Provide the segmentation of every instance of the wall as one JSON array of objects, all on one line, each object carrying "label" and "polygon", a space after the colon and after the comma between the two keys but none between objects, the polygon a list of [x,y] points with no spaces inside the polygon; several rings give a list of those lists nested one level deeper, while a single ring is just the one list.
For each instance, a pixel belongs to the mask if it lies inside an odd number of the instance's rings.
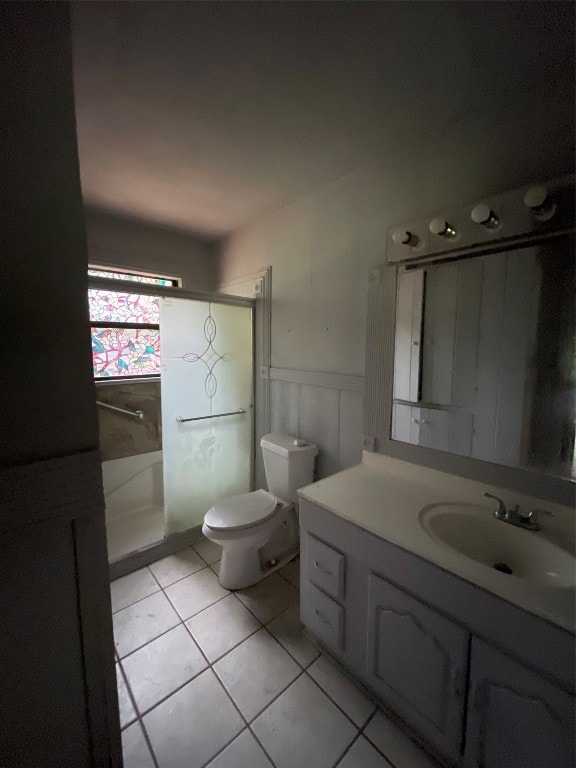
[{"label": "wall", "polygon": [[96,384],[96,397],[98,401],[134,412],[140,409],[144,415],[142,421],[98,406],[99,443],[102,462],[162,450],[161,427],[160,379],[137,382]]},{"label": "wall", "polygon": [[[272,324],[271,365],[276,377],[272,402],[272,423],[318,443],[324,456],[321,475],[347,465],[352,458],[360,460],[362,417],[358,395],[343,395],[336,377],[330,385],[330,375],[363,376],[365,357],[367,279],[370,269],[383,263],[386,228],[396,223],[534,181],[542,181],[573,170],[573,132],[574,94],[571,79],[572,65],[550,73],[542,61],[541,79],[520,79],[521,85],[511,91],[502,83],[479,82],[479,89],[493,88],[491,108],[459,114],[455,104],[455,116],[440,134],[430,135],[425,132],[426,114],[419,126],[407,125],[403,138],[393,146],[383,146],[381,155],[357,170],[236,231],[221,245],[220,282],[226,282],[269,265],[272,269]],[[309,374],[324,373],[323,387],[315,386]],[[434,62],[422,59],[422,66],[433,70]],[[293,384],[294,376],[308,383]]]},{"label": "wall", "polygon": [[[124,269],[163,274],[181,278],[183,287],[189,290],[214,291],[216,286],[216,254],[214,242],[170,228],[135,219],[126,218],[107,211],[86,207],[84,211],[90,263]],[[97,408],[102,461],[143,454],[161,449],[160,383],[120,383],[96,385],[96,399],[113,405],[131,410],[142,409],[146,415],[143,421],[132,420],[102,408]]]},{"label": "wall", "polygon": [[2,182],[0,186],[2,275],[0,307],[3,333],[0,452],[0,524],[2,632],[1,639],[3,705],[0,709],[0,762],[1,766],[47,768],[65,763],[78,768],[113,767],[121,764],[101,475],[97,452],[98,436],[91,367],[87,303],[87,261],[75,129],[68,3],[0,3],[0,89],[3,95],[0,128]]},{"label": "wall", "polygon": [[188,290],[209,291],[215,290],[217,276],[216,249],[212,241],[183,232],[142,221],[127,218],[94,208],[85,208],[85,220],[90,263],[155,273],[165,273],[170,276],[181,277],[183,281],[182,286]]}]

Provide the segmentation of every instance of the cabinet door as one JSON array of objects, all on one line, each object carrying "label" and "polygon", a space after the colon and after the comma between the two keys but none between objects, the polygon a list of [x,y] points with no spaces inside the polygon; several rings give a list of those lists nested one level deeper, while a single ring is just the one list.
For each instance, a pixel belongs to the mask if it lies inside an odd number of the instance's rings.
[{"label": "cabinet door", "polygon": [[451,411],[430,408],[427,412],[428,430],[428,440],[427,447],[445,451],[449,450],[451,415]]},{"label": "cabinet door", "polygon": [[367,681],[387,705],[445,753],[456,759],[460,752],[464,713],[465,681],[468,647],[468,633],[423,604],[372,573],[369,587],[367,669]]},{"label": "cabinet door", "polygon": [[393,407],[392,422],[392,439],[408,443],[412,443],[412,428],[411,413],[412,409],[410,405],[394,403]]},{"label": "cabinet door", "polygon": [[411,443],[427,447],[429,440],[429,414],[428,409],[417,407],[411,407]]},{"label": "cabinet door", "polygon": [[465,764],[471,768],[575,768],[574,743],[575,733],[574,722],[575,698],[482,641],[474,639],[472,644],[471,673],[465,755]]}]

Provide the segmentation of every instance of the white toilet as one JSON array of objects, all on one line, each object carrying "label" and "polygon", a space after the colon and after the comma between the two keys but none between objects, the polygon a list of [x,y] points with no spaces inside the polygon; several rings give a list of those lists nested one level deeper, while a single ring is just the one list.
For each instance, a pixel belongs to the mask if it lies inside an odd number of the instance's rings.
[{"label": "white toilet", "polygon": [[270,492],[260,490],[224,499],[209,510],[204,517],[203,535],[223,547],[219,575],[219,579],[222,586],[228,589],[239,589],[252,585],[279,568],[295,556],[298,550],[297,490],[313,482],[314,462],[317,451],[317,445],[286,435],[271,433],[261,438],[265,473]]}]

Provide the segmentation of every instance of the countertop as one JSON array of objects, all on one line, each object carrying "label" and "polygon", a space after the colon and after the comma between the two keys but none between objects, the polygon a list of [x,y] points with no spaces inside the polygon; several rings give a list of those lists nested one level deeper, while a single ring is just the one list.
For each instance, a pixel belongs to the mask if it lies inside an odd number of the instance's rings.
[{"label": "countertop", "polygon": [[461,502],[485,506],[487,516],[493,514],[496,503],[483,497],[485,491],[503,498],[509,508],[518,503],[521,509],[544,508],[555,514],[541,521],[541,532],[518,530],[520,543],[523,536],[541,536],[574,553],[574,510],[510,491],[377,454],[364,451],[362,463],[299,490],[301,497],[326,509],[367,531],[392,543],[568,631],[575,632],[575,589],[553,587],[493,570],[436,541],[424,529],[419,521],[420,510],[433,504]]}]

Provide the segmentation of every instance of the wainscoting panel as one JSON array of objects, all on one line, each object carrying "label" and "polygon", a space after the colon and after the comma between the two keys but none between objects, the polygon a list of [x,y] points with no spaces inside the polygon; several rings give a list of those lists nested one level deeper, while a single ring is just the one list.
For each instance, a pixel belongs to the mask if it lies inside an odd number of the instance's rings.
[{"label": "wainscoting panel", "polygon": [[291,435],[299,436],[300,432],[300,384],[292,382],[274,381],[270,381],[270,423],[271,431]]},{"label": "wainscoting panel", "polygon": [[[360,462],[362,457],[364,395],[360,388],[362,377],[343,376],[338,374],[317,374],[310,372],[286,371],[285,381],[283,369],[271,369],[270,392],[270,419],[271,431],[293,435],[317,443],[320,453],[317,469],[317,479],[322,478]],[[319,385],[311,382],[322,381]]]},{"label": "wainscoting panel", "polygon": [[300,395],[300,432],[302,437],[316,443],[319,436],[321,439],[319,456],[317,462],[317,470],[319,477],[324,477],[339,471],[339,425],[340,421],[339,402],[339,390],[302,384]]}]

